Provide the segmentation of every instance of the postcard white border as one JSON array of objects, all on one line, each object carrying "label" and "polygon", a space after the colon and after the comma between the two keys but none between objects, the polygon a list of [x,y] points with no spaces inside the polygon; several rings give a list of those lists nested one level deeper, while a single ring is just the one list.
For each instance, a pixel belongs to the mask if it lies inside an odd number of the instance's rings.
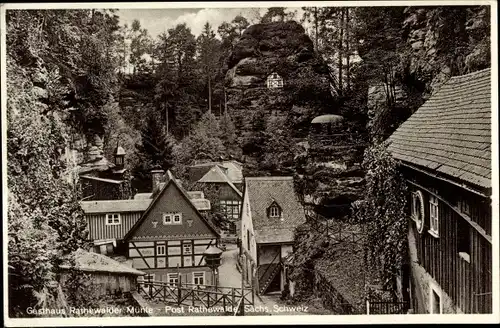
[{"label": "postcard white border", "polygon": [[492,314],[477,315],[473,314],[407,315],[312,315],[221,317],[168,317],[96,318],[56,318],[12,319],[8,317],[7,300],[7,253],[4,254],[3,272],[4,286],[4,317],[6,326],[23,326],[28,327],[51,326],[106,326],[117,325],[124,326],[147,325],[190,325],[194,324],[209,325],[240,324],[331,324],[406,323],[500,323],[499,282],[499,235],[500,231],[498,210],[499,202],[498,170],[499,166],[498,141],[499,136],[498,125],[498,33],[497,1],[458,1],[315,1],[293,2],[288,1],[262,2],[230,2],[136,3],[103,2],[99,3],[34,3],[0,4],[1,56],[1,103],[2,141],[2,170],[3,232],[4,250],[7,250],[7,213],[6,150],[6,72],[5,9],[76,9],[99,8],[134,9],[212,8],[255,8],[276,6],[287,7],[318,6],[389,6],[408,5],[415,6],[422,5],[431,6],[454,5],[491,5],[491,29],[492,117],[492,203],[493,274],[492,289],[493,293]]}]

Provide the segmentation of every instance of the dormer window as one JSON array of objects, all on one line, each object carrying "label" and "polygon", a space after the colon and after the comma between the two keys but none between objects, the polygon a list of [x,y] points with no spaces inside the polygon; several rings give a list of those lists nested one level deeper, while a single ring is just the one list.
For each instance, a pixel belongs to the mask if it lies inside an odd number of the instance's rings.
[{"label": "dormer window", "polygon": [[280,216],[280,209],[276,206],[272,206],[270,209],[270,217],[275,218],[281,217]]},{"label": "dormer window", "polygon": [[271,218],[280,218],[281,216],[281,209],[277,203],[275,202],[274,201],[268,209],[268,216]]}]

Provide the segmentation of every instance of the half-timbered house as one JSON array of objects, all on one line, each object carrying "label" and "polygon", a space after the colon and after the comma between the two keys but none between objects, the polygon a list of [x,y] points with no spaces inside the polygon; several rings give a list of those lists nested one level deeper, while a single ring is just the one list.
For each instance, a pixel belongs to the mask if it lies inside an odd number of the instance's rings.
[{"label": "half-timbered house", "polygon": [[283,264],[284,259],[291,253],[294,240],[294,232],[296,227],[305,221],[305,216],[303,208],[294,190],[293,177],[247,177],[245,181],[242,210],[241,249],[243,254],[246,276],[246,280],[253,285],[255,290],[260,294],[283,290],[286,283],[286,276]]},{"label": "half-timbered house", "polygon": [[[127,246],[124,242],[125,235],[129,232],[149,207],[153,201],[155,197],[166,184],[164,180],[170,178],[175,179],[169,172],[166,176],[163,170],[152,170],[152,192],[148,193],[136,194],[133,199],[119,200],[101,200],[83,201],[80,203],[87,222],[89,233],[89,238],[93,243],[93,251],[98,253],[112,255],[126,255],[127,250]],[[211,206],[210,201],[204,198],[203,192],[189,192],[190,202],[194,205],[196,209],[202,213],[210,210]]]},{"label": "half-timbered house", "polygon": [[146,210],[135,224],[124,237],[128,248],[127,257],[132,260],[133,267],[146,272],[151,279],[172,283],[181,282],[203,285],[214,283],[211,271],[205,262],[203,253],[209,246],[218,244],[219,234],[198,210],[175,178],[169,175],[168,179],[157,192],[153,193],[154,197]]},{"label": "half-timbered house", "polygon": [[491,81],[490,68],[466,75],[453,77],[446,83],[403,124],[395,132],[390,138],[389,150],[398,162],[409,186],[408,200],[410,205],[408,210],[409,224],[409,289],[413,308],[415,313],[492,313],[492,219],[491,196],[492,188],[491,169]]}]

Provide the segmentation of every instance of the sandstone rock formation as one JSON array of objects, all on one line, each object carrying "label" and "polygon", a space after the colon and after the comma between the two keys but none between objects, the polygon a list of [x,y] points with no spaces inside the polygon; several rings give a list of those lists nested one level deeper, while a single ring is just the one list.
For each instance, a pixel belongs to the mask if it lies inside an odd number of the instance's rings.
[{"label": "sandstone rock formation", "polygon": [[[323,104],[331,97],[327,67],[323,60],[314,51],[312,42],[301,25],[293,21],[251,25],[247,28],[227,60],[227,71],[225,77],[225,86],[228,111],[235,119],[238,129],[247,130],[253,111],[262,110],[271,113],[286,115],[293,105],[314,106]],[[283,79],[283,88],[271,89],[266,88],[266,78],[273,72],[278,73]]]}]

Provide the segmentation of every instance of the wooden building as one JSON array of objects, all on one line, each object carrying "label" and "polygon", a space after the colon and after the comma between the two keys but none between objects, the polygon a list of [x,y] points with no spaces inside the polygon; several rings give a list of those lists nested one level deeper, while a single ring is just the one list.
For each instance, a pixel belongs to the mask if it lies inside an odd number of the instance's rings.
[{"label": "wooden building", "polygon": [[260,294],[283,290],[286,283],[286,274],[284,270],[283,261],[292,251],[295,228],[306,221],[303,208],[294,190],[293,177],[250,177],[245,179],[242,212],[241,247],[244,258],[245,272],[247,273],[246,280],[253,285],[255,290]]},{"label": "wooden building", "polygon": [[239,233],[241,225],[240,216],[240,210],[242,202],[242,182],[243,178],[242,171],[242,164],[234,160],[225,161],[202,163],[191,166],[189,169],[190,182],[194,184],[196,188],[205,192],[207,199],[223,213],[225,214],[231,224],[221,231],[222,238],[236,238]]},{"label": "wooden building", "polygon": [[145,271],[152,280],[174,283],[180,281],[200,285],[213,284],[213,279],[211,271],[205,262],[203,253],[209,246],[218,244],[219,234],[198,210],[175,178],[170,173],[167,180],[157,192],[153,193],[154,197],[147,209],[124,237],[128,248],[127,256],[132,262],[134,268]]},{"label": "wooden building", "polygon": [[82,193],[82,198],[86,200],[103,200],[128,199],[132,197],[131,184],[131,178],[129,172],[124,166],[125,157],[126,153],[122,147],[117,145],[114,154],[114,164],[104,157],[103,152],[96,146],[92,146],[89,151],[89,160],[81,164],[78,171],[79,177],[79,186]]},{"label": "wooden building", "polygon": [[283,88],[284,83],[283,82],[283,78],[275,72],[273,72],[268,76],[266,80],[266,84],[267,88],[272,89]]},{"label": "wooden building", "polygon": [[[166,184],[164,180],[168,178],[168,174],[164,175],[164,170],[152,170],[152,193],[135,194],[134,199],[119,200],[99,200],[85,201],[79,202],[84,213],[88,226],[89,234],[89,238],[93,243],[93,250],[98,253],[105,254],[126,255],[128,245],[124,242],[125,236],[134,226],[149,207],[153,201],[155,197]],[[211,209],[209,200],[203,198],[203,193],[199,192],[190,192],[190,201],[197,210],[203,213]]]},{"label": "wooden building", "polygon": [[129,293],[137,290],[137,278],[145,275],[145,272],[140,271],[118,262],[106,256],[97,253],[89,252],[80,249],[75,252],[75,263],[71,265],[67,263],[60,264],[61,272],[60,281],[63,285],[66,280],[71,278],[71,270],[76,270],[76,274],[84,274],[88,275],[90,285],[94,296],[113,295],[119,293]]},{"label": "wooden building", "polygon": [[[408,201],[409,233],[409,290],[414,313],[492,313],[492,219],[491,196],[492,191],[491,170],[491,81],[490,68],[466,75],[453,77],[445,84],[404,123],[397,130],[389,139],[389,149],[395,159],[399,161],[401,170],[409,185]],[[404,282],[402,291],[406,290]]]}]

